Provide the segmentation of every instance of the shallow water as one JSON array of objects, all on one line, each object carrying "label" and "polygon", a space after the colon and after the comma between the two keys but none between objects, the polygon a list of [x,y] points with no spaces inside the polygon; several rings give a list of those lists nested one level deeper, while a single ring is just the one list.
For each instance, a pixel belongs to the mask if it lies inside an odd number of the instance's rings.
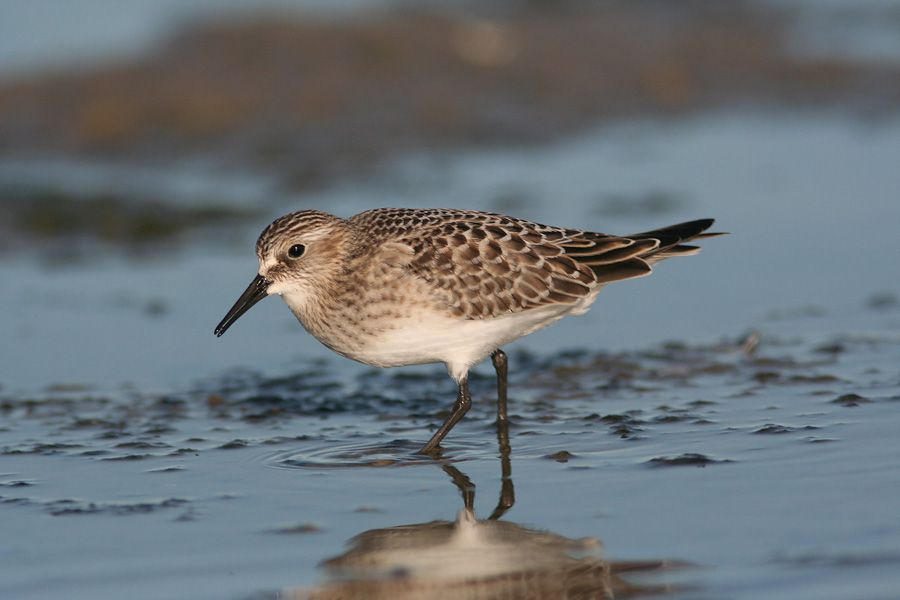
[{"label": "shallow water", "polygon": [[[529,367],[514,373],[511,479],[515,501],[503,520],[573,538],[599,537],[605,545],[604,557],[621,561],[666,559],[699,565],[656,574],[689,597],[895,598],[900,557],[900,527],[895,517],[900,453],[896,444],[900,334],[836,340],[825,348],[799,343],[762,343],[751,358],[737,346],[708,348],[673,346],[616,355],[585,354],[542,361],[519,355],[512,359]],[[2,487],[5,558],[4,598],[93,597],[100,593],[134,597],[258,597],[256,592],[311,585],[316,562],[340,553],[347,539],[370,529],[452,519],[463,502],[440,462],[409,454],[425,439],[439,401],[408,402],[391,396],[412,385],[379,371],[354,382],[377,391],[363,411],[354,399],[332,402],[304,400],[305,376],[276,384],[265,381],[264,397],[241,399],[240,386],[194,391],[176,397],[102,401],[5,401]],[[500,497],[502,466],[491,427],[490,379],[475,384],[477,405],[446,443],[446,458],[476,485],[475,514],[486,518]],[[425,390],[439,388],[443,375],[417,380]]]},{"label": "shallow water", "polygon": [[268,217],[241,232],[246,244],[187,240],[176,252],[124,258],[111,250],[92,261],[56,264],[39,251],[1,255],[0,318],[0,594],[4,599],[112,595],[134,598],[259,598],[298,588],[298,598],[329,577],[315,565],[342,552],[347,540],[366,531],[456,519],[465,502],[446,467],[449,463],[476,486],[474,515],[485,520],[513,485],[515,502],[502,521],[571,538],[599,538],[604,560],[685,562],[697,565],[632,576],[632,581],[665,585],[672,596],[697,598],[896,598],[900,589],[900,528],[895,501],[900,493],[900,285],[898,257],[900,121],[888,117],[867,122],[835,113],[810,114],[737,112],[672,121],[649,120],[602,128],[550,146],[476,151],[400,161],[377,178],[344,184],[265,207],[273,216],[298,207],[321,207],[346,216],[375,205],[462,206],[500,211],[555,224],[592,227],[614,233],[635,231],[712,215],[731,236],[706,241],[701,255],[662,263],[653,276],[606,288],[589,315],[569,319],[511,346],[511,476],[505,479],[493,420],[491,367],[478,366],[471,382],[476,406],[446,440],[444,461],[411,457],[453,401],[453,385],[439,365],[378,371],[333,356],[305,334],[276,299],[262,303],[219,340],[211,330],[254,274],[253,239]]},{"label": "shallow water", "polygon": [[26,394],[52,385],[81,386],[103,394],[130,386],[153,392],[183,389],[186,384],[246,367],[271,375],[290,374],[301,364],[321,360],[348,374],[362,368],[339,358],[302,333],[293,317],[275,298],[259,304],[220,340],[211,335],[214,327],[255,274],[254,238],[271,218],[302,207],[325,209],[344,216],[377,206],[452,206],[504,212],[541,222],[590,227],[610,233],[636,232],[683,220],[710,216],[718,218],[715,228],[733,235],[707,241],[699,256],[663,263],[652,276],[606,288],[589,315],[567,319],[512,346],[538,352],[586,349],[638,348],[671,340],[711,342],[756,331],[790,337],[797,324],[819,318],[819,337],[856,329],[851,314],[870,303],[891,305],[898,293],[898,267],[889,257],[900,255],[900,240],[894,230],[900,219],[900,171],[894,167],[900,143],[900,121],[889,117],[868,121],[831,112],[797,114],[737,112],[679,120],[649,120],[598,129],[554,145],[423,156],[399,162],[380,177],[297,196],[276,195],[262,209],[265,214],[224,243],[208,236],[194,244],[176,244],[171,253],[132,256],[114,246],[94,260],[66,263],[69,246],[0,255],[3,279],[16,284],[0,287],[0,310],[15,317],[0,320],[0,338],[13,341],[0,347],[4,391]]}]

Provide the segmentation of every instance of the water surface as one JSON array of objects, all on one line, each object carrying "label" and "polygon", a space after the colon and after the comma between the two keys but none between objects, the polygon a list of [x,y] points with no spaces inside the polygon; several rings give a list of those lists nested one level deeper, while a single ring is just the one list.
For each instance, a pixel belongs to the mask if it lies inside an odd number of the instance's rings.
[{"label": "water surface", "polygon": [[[631,575],[634,584],[659,585],[672,596],[697,598],[893,598],[900,586],[900,532],[895,505],[900,489],[900,450],[895,442],[900,402],[900,274],[898,264],[900,121],[886,117],[868,121],[842,114],[736,111],[672,120],[649,119],[600,128],[551,145],[410,157],[371,177],[300,195],[276,194],[223,245],[206,236],[185,237],[169,252],[121,254],[114,244],[91,260],[57,261],[43,249],[20,249],[0,256],[0,340],[0,453],[0,593],[4,597],[255,598],[293,589],[300,598],[328,576],[315,565],[344,551],[348,539],[371,530],[454,521],[465,503],[447,465],[475,484],[474,517],[484,520],[513,487],[514,501],[502,521],[575,540],[598,538],[588,554],[613,563],[665,561],[697,565]],[[701,255],[666,262],[650,277],[607,287],[589,313],[510,345],[512,425],[507,479],[492,422],[490,365],[475,369],[472,386],[477,405],[445,441],[444,461],[411,457],[452,402],[455,389],[440,365],[377,371],[334,356],[303,332],[277,298],[262,303],[219,340],[211,330],[255,273],[252,240],[271,217],[303,206],[344,214],[387,205],[468,207],[494,210],[549,223],[626,233],[711,215],[730,236],[706,241]]]}]

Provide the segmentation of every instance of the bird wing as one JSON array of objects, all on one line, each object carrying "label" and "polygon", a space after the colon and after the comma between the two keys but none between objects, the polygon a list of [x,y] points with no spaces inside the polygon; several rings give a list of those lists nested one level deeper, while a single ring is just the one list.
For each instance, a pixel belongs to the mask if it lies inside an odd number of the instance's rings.
[{"label": "bird wing", "polygon": [[[671,256],[694,253],[698,248],[681,246],[680,242],[697,237],[712,224],[712,220],[695,221],[630,236],[620,236],[549,226],[495,214],[450,209],[418,210],[397,209],[386,214],[382,208],[377,217],[383,222],[380,231],[389,231],[390,244],[408,245],[403,267],[423,279],[453,314],[465,318],[478,319],[519,312],[552,304],[574,304],[607,283],[650,274],[652,263]],[[390,253],[397,254],[396,247]]]}]

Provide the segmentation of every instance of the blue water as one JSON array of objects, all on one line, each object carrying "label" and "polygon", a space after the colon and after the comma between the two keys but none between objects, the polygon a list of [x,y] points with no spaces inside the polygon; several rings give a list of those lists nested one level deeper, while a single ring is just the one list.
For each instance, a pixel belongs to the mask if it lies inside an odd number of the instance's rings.
[{"label": "blue water", "polygon": [[[275,196],[265,210],[273,216],[294,208],[315,207],[346,215],[377,205],[460,206],[508,212],[548,223],[629,232],[711,215],[732,235],[706,241],[700,255],[661,263],[652,276],[607,287],[589,313],[512,344],[512,471],[517,502],[504,519],[573,538],[598,537],[611,559],[672,559],[707,566],[664,576],[709,598],[894,598],[900,586],[900,527],[896,518],[900,461],[895,433],[900,423],[900,266],[897,151],[900,147],[900,120],[866,122],[840,114],[729,112],[673,121],[645,120],[595,130],[540,148],[479,150],[400,160],[381,175],[296,197]],[[260,303],[220,340],[211,330],[256,271],[252,241],[267,217],[224,248],[200,240],[177,253],[143,260],[109,254],[72,266],[47,266],[38,253],[19,252],[0,261],[0,314],[0,394],[10,401],[0,416],[0,594],[5,598],[126,596],[132,598],[246,598],[263,591],[309,586],[319,579],[315,564],[339,553],[348,538],[370,529],[452,519],[462,506],[459,493],[437,463],[409,460],[409,451],[428,437],[441,406],[449,406],[455,390],[439,365],[376,372],[333,355],[305,333],[276,298]],[[476,514],[484,519],[499,496],[501,467],[491,423],[489,366],[482,366],[472,384],[477,405],[445,442],[450,459],[477,485]],[[635,380],[610,389],[610,373],[592,366],[595,354],[613,350],[641,366]],[[648,467],[648,460],[694,453],[716,461],[704,467]],[[261,381],[276,398],[307,398],[308,406],[253,401],[247,381]],[[623,440],[601,416],[632,414],[637,428]],[[345,412],[316,412],[316,407],[370,395],[373,403]],[[740,354],[741,339],[755,331],[761,341],[755,358]],[[656,210],[639,201],[654,195],[670,198]],[[622,197],[651,209],[622,211]],[[667,339],[687,343],[683,351],[663,350]],[[575,456],[566,463],[546,458],[562,450]],[[850,393],[864,397],[863,403],[833,402]],[[582,358],[552,358],[577,347]]]}]

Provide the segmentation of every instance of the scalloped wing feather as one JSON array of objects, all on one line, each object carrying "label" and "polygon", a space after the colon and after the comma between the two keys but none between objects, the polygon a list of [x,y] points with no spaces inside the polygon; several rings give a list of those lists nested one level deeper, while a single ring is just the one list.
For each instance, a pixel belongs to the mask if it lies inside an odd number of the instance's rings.
[{"label": "scalloped wing feather", "polygon": [[619,236],[548,226],[490,213],[449,209],[420,210],[398,209],[379,209],[351,217],[369,237],[381,238],[388,248],[381,255],[416,274],[438,295],[453,314],[470,319],[487,318],[553,304],[574,304],[594,294],[605,284],[650,274],[652,264],[668,257],[696,253],[697,247],[678,245],[683,241],[717,234],[702,234],[713,222],[709,219],[680,224],[630,236]]}]

